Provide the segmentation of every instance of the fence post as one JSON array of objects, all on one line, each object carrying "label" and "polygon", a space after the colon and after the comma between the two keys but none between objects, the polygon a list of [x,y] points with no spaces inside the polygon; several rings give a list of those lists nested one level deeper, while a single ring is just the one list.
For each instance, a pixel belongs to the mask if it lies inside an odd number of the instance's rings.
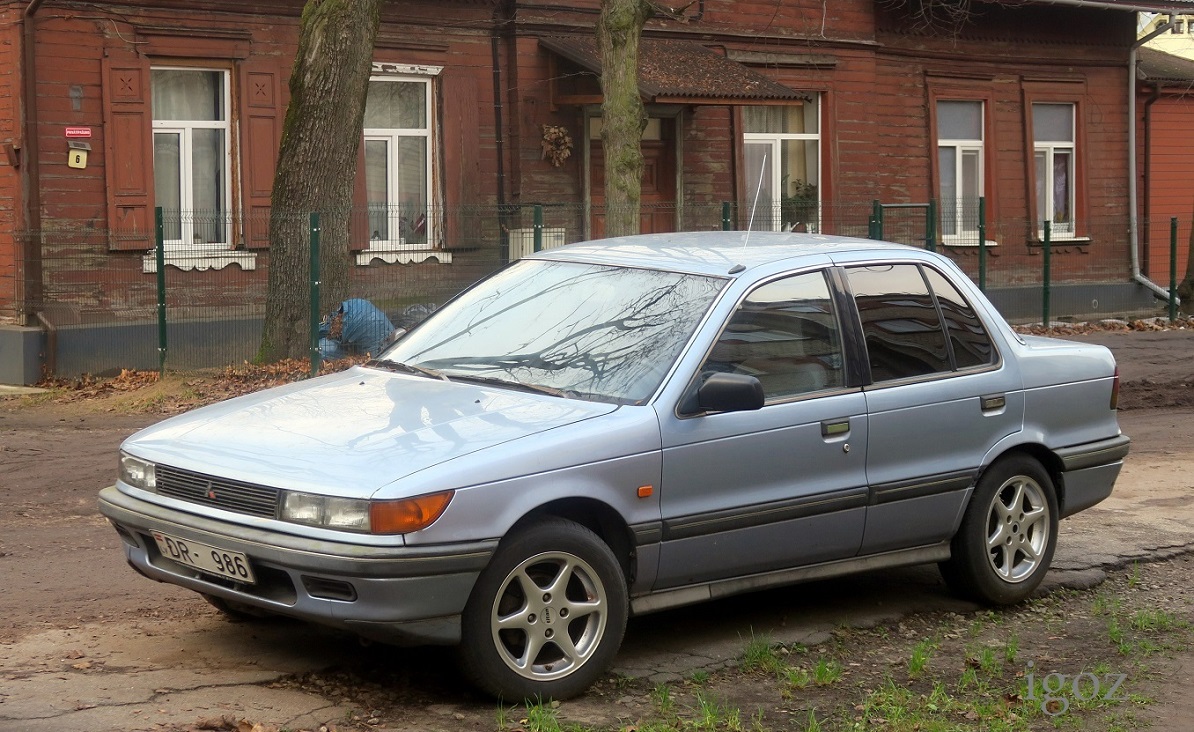
[{"label": "fence post", "polygon": [[540,203],[533,206],[533,251],[536,252],[542,251],[543,237],[543,207]]},{"label": "fence post", "polygon": [[1051,221],[1043,220],[1043,281],[1042,324],[1045,329],[1049,329],[1050,318],[1051,288]]},{"label": "fence post", "polygon": [[980,197],[978,201],[978,234],[979,238],[978,249],[979,262],[978,269],[978,283],[980,291],[986,292],[987,261],[986,232],[986,214],[985,197]]},{"label": "fence post", "polygon": [[721,223],[722,231],[731,231],[731,205],[729,201],[722,201],[722,208]]},{"label": "fence post", "polygon": [[165,274],[163,207],[155,207],[155,250],[158,328],[159,374],[164,377],[167,349],[167,332]]},{"label": "fence post", "polygon": [[320,307],[320,216],[318,212],[311,212],[309,223],[310,249],[310,282],[309,329],[310,377],[318,375],[321,359],[318,343],[319,337],[319,326],[321,318]]},{"label": "fence post", "polygon": [[1176,319],[1177,301],[1177,244],[1178,222],[1177,217],[1172,217],[1170,224],[1170,254],[1169,263],[1170,277],[1168,311],[1169,320],[1172,324]]},{"label": "fence post", "polygon": [[937,252],[936,242],[937,206],[937,202],[935,198],[931,198],[927,208],[926,235],[926,240],[927,248],[932,252]]},{"label": "fence post", "polygon": [[871,229],[869,238],[878,240],[883,238],[883,211],[881,203],[879,199],[874,199],[872,205]]}]

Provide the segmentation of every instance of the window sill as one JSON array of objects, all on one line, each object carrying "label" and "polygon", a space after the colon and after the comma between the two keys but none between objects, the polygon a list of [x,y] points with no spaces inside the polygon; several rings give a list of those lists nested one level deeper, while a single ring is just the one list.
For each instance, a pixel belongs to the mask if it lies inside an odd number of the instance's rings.
[{"label": "window sill", "polygon": [[[1050,245],[1064,244],[1065,245],[1081,245],[1090,244],[1092,240],[1090,236],[1064,235],[1053,235],[1050,239]],[[1037,237],[1029,243],[1033,246],[1044,246],[1043,234],[1038,232]]]},{"label": "window sill", "polygon": [[[972,238],[966,237],[944,237],[941,244],[946,247],[957,248],[979,248],[979,242],[976,236]],[[987,248],[997,247],[999,242],[989,239],[984,242]]]},{"label": "window sill", "polygon": [[356,265],[361,266],[367,266],[379,260],[387,264],[411,264],[420,263],[431,260],[441,264],[452,264],[452,253],[440,250],[416,249],[412,247],[389,245],[384,244],[360,251],[356,255]]},{"label": "window sill", "polygon": [[[256,254],[244,251],[226,250],[208,253],[172,251],[167,250],[164,254],[164,264],[185,271],[204,271],[212,269],[219,270],[234,264],[238,265],[242,270],[251,271],[256,269]],[[143,273],[157,273],[157,263],[155,254],[151,251],[143,257]]]}]

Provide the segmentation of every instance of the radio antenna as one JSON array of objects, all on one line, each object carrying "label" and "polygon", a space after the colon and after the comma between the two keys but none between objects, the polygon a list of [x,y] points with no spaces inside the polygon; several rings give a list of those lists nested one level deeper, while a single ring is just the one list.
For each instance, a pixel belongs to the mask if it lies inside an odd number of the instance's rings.
[{"label": "radio antenna", "polygon": [[752,202],[751,212],[748,223],[748,230],[744,239],[744,243],[743,248],[745,249],[749,241],[753,228],[753,223],[761,190],[763,183],[763,179],[767,164],[767,154],[765,153],[763,157],[759,177],[759,181],[753,203]]}]

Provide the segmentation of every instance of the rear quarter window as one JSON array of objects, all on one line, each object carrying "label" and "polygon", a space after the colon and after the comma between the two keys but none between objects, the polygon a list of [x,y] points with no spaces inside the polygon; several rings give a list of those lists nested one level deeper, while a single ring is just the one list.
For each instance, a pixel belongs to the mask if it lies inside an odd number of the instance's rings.
[{"label": "rear quarter window", "polygon": [[995,361],[995,348],[980,318],[961,293],[942,274],[926,266],[923,271],[935,295],[946,326],[956,369],[963,369],[989,365]]}]

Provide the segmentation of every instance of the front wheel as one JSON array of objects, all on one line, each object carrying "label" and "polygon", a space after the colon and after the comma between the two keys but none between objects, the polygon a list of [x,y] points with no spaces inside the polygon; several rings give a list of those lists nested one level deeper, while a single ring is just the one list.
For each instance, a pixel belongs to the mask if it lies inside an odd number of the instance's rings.
[{"label": "front wheel", "polygon": [[940,565],[944,579],[957,593],[972,599],[993,604],[1011,604],[1026,599],[1041,582],[1051,562],[1055,549],[1059,514],[1055,488],[1052,479],[1038,461],[1026,455],[1013,455],[996,462],[980,478],[958,531],[953,540],[951,558]]},{"label": "front wheel", "polygon": [[503,542],[475,586],[462,616],[462,668],[477,686],[495,696],[509,700],[542,698],[566,699],[583,692],[610,666],[620,645],[628,615],[627,587],[623,573],[610,548],[589,529],[565,519],[550,519],[534,525]]}]

